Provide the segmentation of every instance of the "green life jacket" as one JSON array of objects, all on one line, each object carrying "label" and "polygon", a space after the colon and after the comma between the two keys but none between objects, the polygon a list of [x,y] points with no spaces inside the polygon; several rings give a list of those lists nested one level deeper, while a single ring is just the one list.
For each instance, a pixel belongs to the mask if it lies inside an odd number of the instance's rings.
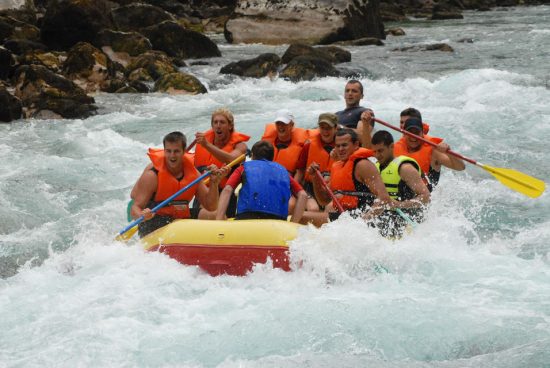
[{"label": "green life jacket", "polygon": [[416,195],[413,190],[406,185],[399,175],[399,168],[404,163],[411,163],[416,168],[421,176],[424,176],[416,160],[407,156],[398,156],[391,161],[383,170],[380,170],[380,163],[376,162],[376,166],[380,173],[388,194],[392,199],[401,201],[414,198]]}]

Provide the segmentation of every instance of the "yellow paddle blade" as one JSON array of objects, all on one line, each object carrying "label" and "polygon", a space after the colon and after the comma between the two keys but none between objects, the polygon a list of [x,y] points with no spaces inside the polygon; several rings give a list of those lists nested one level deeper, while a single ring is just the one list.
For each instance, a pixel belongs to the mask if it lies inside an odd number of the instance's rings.
[{"label": "yellow paddle blade", "polygon": [[118,234],[115,238],[116,241],[124,242],[128,242],[138,230],[138,225],[137,225],[133,227],[129,229],[129,230],[122,234]]},{"label": "yellow paddle blade", "polygon": [[482,164],[481,165],[482,168],[489,172],[498,180],[503,184],[513,190],[532,198],[538,197],[545,191],[545,183],[541,180],[515,170],[504,168],[497,168]]}]

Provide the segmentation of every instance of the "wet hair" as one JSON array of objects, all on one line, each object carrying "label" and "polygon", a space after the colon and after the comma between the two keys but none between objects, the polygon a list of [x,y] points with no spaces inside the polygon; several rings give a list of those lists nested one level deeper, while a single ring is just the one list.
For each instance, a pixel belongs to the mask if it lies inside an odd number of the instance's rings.
[{"label": "wet hair", "polygon": [[414,108],[410,107],[405,109],[400,113],[400,117],[407,116],[416,118],[422,121],[422,117],[420,111]]},{"label": "wet hair", "polygon": [[358,84],[359,86],[359,88],[362,95],[364,93],[364,89],[362,84],[359,80],[351,79],[352,80],[348,80],[346,84]]},{"label": "wet hair", "polygon": [[231,126],[231,132],[235,131],[234,130],[234,117],[232,113],[229,109],[228,109],[224,107],[214,110],[214,111],[211,116],[211,124],[213,124],[214,118],[214,116],[219,115],[221,115],[225,117],[229,122]]},{"label": "wet hair", "polygon": [[180,142],[184,151],[186,148],[187,143],[186,138],[184,134],[178,131],[174,131],[166,135],[163,139],[163,146],[165,146],[167,141],[168,142],[172,143],[176,143]]},{"label": "wet hair", "polygon": [[375,133],[372,137],[371,144],[375,145],[383,143],[385,147],[386,146],[389,147],[394,141],[393,136],[388,131],[384,130],[380,130]]},{"label": "wet hair", "polygon": [[253,145],[251,151],[253,160],[264,159],[270,161],[272,161],[274,156],[274,148],[273,146],[270,142],[262,140],[257,142]]},{"label": "wet hair", "polygon": [[349,135],[351,136],[351,139],[352,143],[355,143],[359,141],[359,138],[355,130],[354,130],[350,128],[345,128],[337,130],[335,137]]}]

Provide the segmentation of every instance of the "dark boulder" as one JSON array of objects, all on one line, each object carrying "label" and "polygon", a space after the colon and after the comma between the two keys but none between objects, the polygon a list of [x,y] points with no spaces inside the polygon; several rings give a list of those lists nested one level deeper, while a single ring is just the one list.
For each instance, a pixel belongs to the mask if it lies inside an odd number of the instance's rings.
[{"label": "dark boulder", "polygon": [[454,49],[449,45],[445,43],[433,43],[435,44],[419,45],[415,45],[397,48],[396,48],[391,51],[437,51],[450,52],[454,52]]},{"label": "dark boulder", "polygon": [[52,71],[56,73],[61,72],[63,63],[66,58],[66,53],[37,51],[33,51],[25,54],[18,58],[19,63],[23,65],[42,65],[46,67]]},{"label": "dark boulder", "polygon": [[273,44],[292,43],[325,44],[364,37],[370,37],[385,38],[383,25],[380,17],[379,6],[379,0],[362,1],[352,0],[335,0],[331,1],[313,0],[291,1],[269,0],[238,0],[234,11],[225,26],[224,34],[228,42],[241,43],[260,43]]},{"label": "dark boulder", "polygon": [[171,59],[163,52],[159,51],[149,51],[133,59],[131,63],[126,68],[127,74],[129,75],[137,69],[142,68],[155,80],[156,80],[167,74],[176,73],[178,70],[173,64]]},{"label": "dark boulder", "polygon": [[245,77],[260,78],[267,76],[274,76],[277,72],[278,67],[281,65],[281,59],[278,55],[271,53],[264,53],[255,58],[238,61],[228,64],[221,68],[220,73],[225,74],[233,74]]},{"label": "dark boulder", "polygon": [[4,47],[8,49],[13,53],[17,55],[21,55],[35,50],[39,50],[44,51],[48,49],[48,47],[41,43],[33,41],[22,39],[11,39],[4,42]]},{"label": "dark boulder", "polygon": [[388,29],[385,31],[386,35],[398,36],[402,36],[406,35],[405,31],[401,28],[397,27],[396,28],[392,28]]},{"label": "dark boulder", "polygon": [[131,56],[137,56],[152,49],[151,42],[146,37],[139,33],[135,32],[123,32],[111,30],[103,30],[98,35],[97,40],[95,45],[100,48],[106,46],[110,47],[115,52],[124,52]]},{"label": "dark boulder", "polygon": [[380,4],[380,15],[383,22],[392,22],[405,21],[407,18],[404,11],[402,6],[399,4],[392,3],[381,1]]},{"label": "dark boulder", "polygon": [[51,0],[48,4],[47,10],[44,16],[41,29],[41,38],[43,43],[55,50],[67,50],[76,44],[81,41],[90,43],[94,43],[99,32],[104,29],[109,29],[114,27],[114,25],[108,3],[104,0]]},{"label": "dark boulder", "polygon": [[151,41],[154,49],[163,51],[170,56],[184,58],[198,58],[215,57],[222,56],[216,44],[206,36],[200,33],[186,29],[177,23],[172,21],[166,21],[156,25],[142,29],[143,34]]},{"label": "dark boulder", "polygon": [[174,16],[160,8],[152,5],[137,3],[119,7],[113,10],[112,13],[114,20],[119,30],[124,31],[138,31],[143,28],[155,25],[168,20],[175,20]]},{"label": "dark boulder", "polygon": [[86,95],[85,91],[69,80],[61,76],[54,73],[45,67],[40,65],[23,65],[16,69],[14,77],[15,94],[21,101],[24,108],[24,116],[27,118],[35,117],[58,116],[66,118],[85,118],[95,113],[96,109],[93,98]]},{"label": "dark boulder", "polygon": [[353,40],[345,41],[341,41],[336,44],[342,45],[355,46],[383,46],[384,42],[378,38],[366,37],[365,38],[361,38]]},{"label": "dark boulder", "polygon": [[153,79],[149,74],[146,69],[142,68],[138,68],[134,70],[128,75],[128,80],[131,81],[153,82]]},{"label": "dark boulder", "polygon": [[282,62],[286,64],[296,57],[301,56],[310,56],[324,59],[334,64],[337,63],[351,61],[351,52],[335,46],[315,47],[304,44],[296,43],[290,45],[285,52],[282,58]]},{"label": "dark boulder", "polygon": [[189,94],[193,95],[198,94],[207,93],[206,87],[195,77],[189,74],[178,72],[165,75],[156,81],[154,88],[154,92],[166,92],[172,94]]},{"label": "dark boulder", "polygon": [[16,60],[11,51],[1,46],[0,47],[0,79],[6,80],[10,77],[14,67],[16,63]]},{"label": "dark boulder", "polygon": [[105,82],[115,76],[115,67],[105,53],[88,43],[80,42],[73,47],[67,54],[67,58],[63,64],[63,74],[72,80],[87,92],[97,92]]},{"label": "dark boulder", "polygon": [[313,80],[314,78],[332,76],[339,76],[339,73],[330,62],[325,59],[309,56],[299,56],[292,59],[280,74],[280,77],[296,82],[302,80]]},{"label": "dark boulder", "polygon": [[25,23],[11,17],[7,16],[0,16],[0,43],[1,43],[8,39],[24,39],[32,41],[40,41],[40,29],[33,25]]},{"label": "dark boulder", "polygon": [[433,20],[462,19],[463,19],[462,13],[463,5],[459,2],[452,0],[441,0],[435,4],[433,8],[432,15],[430,19]]},{"label": "dark boulder", "polygon": [[21,101],[10,93],[8,91],[4,86],[0,85],[0,122],[8,122],[22,118],[22,106]]}]

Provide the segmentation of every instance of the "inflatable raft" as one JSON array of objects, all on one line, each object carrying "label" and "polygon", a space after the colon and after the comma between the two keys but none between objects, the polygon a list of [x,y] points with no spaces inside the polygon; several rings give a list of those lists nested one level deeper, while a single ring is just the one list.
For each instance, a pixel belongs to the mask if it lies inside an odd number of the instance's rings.
[{"label": "inflatable raft", "polygon": [[146,250],[163,252],[184,265],[197,265],[213,276],[224,274],[242,276],[249,272],[255,263],[266,263],[270,258],[274,268],[280,268],[286,271],[290,270],[288,254],[288,242],[294,239],[297,235],[299,225],[289,222],[274,220],[207,221],[185,219],[187,220],[177,220],[166,226],[155,231],[141,239],[144,244]]}]

